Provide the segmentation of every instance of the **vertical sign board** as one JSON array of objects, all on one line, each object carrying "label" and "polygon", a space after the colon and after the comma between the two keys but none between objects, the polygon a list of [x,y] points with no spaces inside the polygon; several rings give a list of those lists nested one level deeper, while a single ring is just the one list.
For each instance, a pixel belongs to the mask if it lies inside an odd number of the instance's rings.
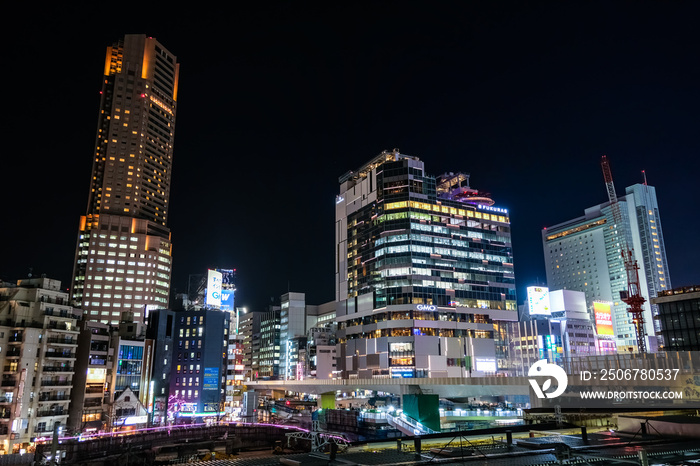
[{"label": "vertical sign board", "polygon": [[234,290],[230,289],[222,289],[221,292],[221,298],[220,309],[223,311],[227,311],[234,312]]},{"label": "vertical sign board", "polygon": [[596,326],[597,334],[603,336],[614,336],[611,312],[611,303],[607,302],[594,302],[593,304]]},{"label": "vertical sign board", "polygon": [[221,306],[222,277],[221,272],[209,269],[208,272],[207,288],[206,299],[206,305],[212,306],[218,308]]},{"label": "vertical sign board", "polygon": [[213,367],[206,368],[205,366],[204,370],[203,383],[202,387],[203,391],[208,390],[219,390],[219,368]]},{"label": "vertical sign board", "polygon": [[551,315],[551,309],[549,295],[549,289],[546,287],[527,287],[528,305],[529,315]]}]

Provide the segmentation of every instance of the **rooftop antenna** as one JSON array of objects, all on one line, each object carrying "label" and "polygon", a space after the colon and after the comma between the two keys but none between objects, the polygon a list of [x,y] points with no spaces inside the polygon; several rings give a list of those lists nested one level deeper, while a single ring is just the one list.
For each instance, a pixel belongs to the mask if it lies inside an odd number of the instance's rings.
[{"label": "rooftop antenna", "polygon": [[645,170],[642,170],[642,172],[644,180],[644,186],[647,186],[647,180]]}]

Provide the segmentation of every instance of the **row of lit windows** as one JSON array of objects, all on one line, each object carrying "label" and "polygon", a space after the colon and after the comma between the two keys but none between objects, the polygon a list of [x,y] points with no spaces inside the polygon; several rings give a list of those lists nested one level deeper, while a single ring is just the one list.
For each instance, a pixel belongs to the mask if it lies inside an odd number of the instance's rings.
[{"label": "row of lit windows", "polygon": [[175,397],[182,396],[183,398],[190,399],[194,398],[194,399],[198,398],[198,390],[194,390],[194,397],[193,395],[193,391],[191,390],[185,390],[183,389],[182,391],[178,390],[175,390]]},{"label": "row of lit windows", "polygon": [[470,217],[481,219],[496,221],[508,224],[509,220],[507,217],[498,215],[485,213],[462,209],[441,205],[412,201],[401,201],[399,202],[387,203],[384,207],[385,210],[389,210],[400,209],[409,207],[438,213]]},{"label": "row of lit windows", "polygon": [[[509,263],[508,257],[471,251],[463,251],[445,248],[424,246],[413,244],[412,245],[390,246],[375,250],[375,257],[379,257],[385,254],[401,254],[410,252],[414,253],[437,254],[448,256],[490,261],[504,263]],[[349,253],[349,258],[351,258]]]}]

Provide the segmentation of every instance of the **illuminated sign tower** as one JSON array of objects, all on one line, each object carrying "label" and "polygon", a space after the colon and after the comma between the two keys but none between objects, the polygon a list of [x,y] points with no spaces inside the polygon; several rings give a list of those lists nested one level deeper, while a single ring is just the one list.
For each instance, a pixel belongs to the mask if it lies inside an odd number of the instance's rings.
[{"label": "illuminated sign tower", "polygon": [[168,307],[171,273],[171,252],[170,231],[167,227],[179,67],[176,57],[154,38],[136,34],[127,36],[107,48],[102,86],[92,173],[86,213],[80,220],[72,285],[72,301],[83,308],[86,319],[116,324],[125,317],[142,322],[149,309]]}]

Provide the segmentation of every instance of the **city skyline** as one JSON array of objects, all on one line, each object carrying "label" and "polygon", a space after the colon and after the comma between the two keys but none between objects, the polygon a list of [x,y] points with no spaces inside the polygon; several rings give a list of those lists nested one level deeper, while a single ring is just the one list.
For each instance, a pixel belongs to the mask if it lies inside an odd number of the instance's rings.
[{"label": "city skyline", "polygon": [[[452,9],[443,5],[426,13],[412,3],[393,9],[385,4],[359,9],[338,6],[310,14],[281,3],[266,10],[243,9],[227,30],[197,13],[157,25],[131,18],[127,23],[78,24],[68,11],[38,19],[10,57],[14,67],[25,71],[10,102],[16,116],[7,129],[13,133],[7,195],[18,199],[2,235],[4,255],[0,278],[12,281],[25,277],[29,267],[69,285],[77,219],[84,214],[85,191],[93,148],[104,46],[126,33],[146,33],[167,46],[184,66],[179,90],[177,138],[168,224],[173,232],[173,290],[186,292],[187,276],[214,266],[238,269],[239,304],[259,307],[289,290],[307,293],[307,302],[318,304],[333,299],[333,215],[338,176],[392,147],[427,162],[433,176],[454,169],[472,174],[472,183],[510,211],[518,302],[525,300],[524,287],[545,282],[540,229],[576,216],[588,206],[606,202],[606,190],[599,164],[601,154],[609,156],[619,196],[626,187],[642,181],[641,169],[658,193],[673,287],[700,283],[700,250],[687,243],[698,228],[697,150],[698,66],[691,52],[698,41],[691,28],[692,7],[649,5],[630,11],[621,6],[577,8],[573,6]],[[67,62],[75,73],[55,74],[55,91],[51,94],[52,122],[41,136],[52,145],[49,151],[28,143],[36,138],[37,93],[46,79],[45,63],[36,56],[60,30],[63,47],[76,51]]]}]

